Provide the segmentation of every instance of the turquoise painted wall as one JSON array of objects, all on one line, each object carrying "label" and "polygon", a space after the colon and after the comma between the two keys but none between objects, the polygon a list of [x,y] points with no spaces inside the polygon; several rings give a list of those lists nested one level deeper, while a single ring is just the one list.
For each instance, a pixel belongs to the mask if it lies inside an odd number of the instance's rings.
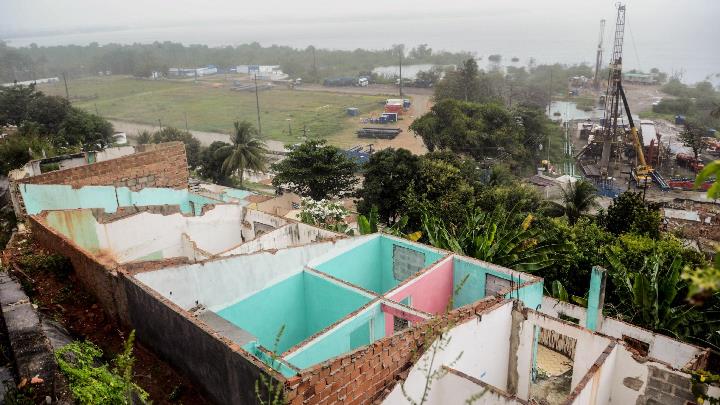
[{"label": "turquoise painted wall", "polygon": [[385,293],[398,285],[403,280],[395,280],[393,273],[393,245],[399,245],[425,254],[425,267],[438,260],[443,256],[421,245],[408,242],[399,241],[383,236],[379,236],[368,241],[315,267],[316,269],[379,294]]},{"label": "turquoise painted wall", "polygon": [[[509,280],[511,278],[509,274],[492,270],[484,267],[476,263],[454,257],[453,286],[454,291],[456,291],[466,276],[468,277],[460,289],[454,296],[454,308],[466,305],[485,298],[485,283],[486,275],[489,274]],[[543,283],[539,282],[522,288],[517,291],[507,295],[508,298],[512,297],[520,299],[525,306],[535,309],[542,302],[543,288]],[[521,277],[520,282],[524,282],[528,279]]]},{"label": "turquoise painted wall", "polygon": [[48,185],[20,184],[20,191],[25,203],[28,214],[33,215],[45,210],[73,209],[82,208],[103,208],[108,212],[115,212],[117,209],[117,204],[115,196],[115,188],[111,186],[99,186],[85,187],[78,189],[73,189],[68,185]]},{"label": "turquoise painted wall", "polygon": [[286,357],[287,361],[296,367],[303,369],[369,344],[385,336],[385,320],[380,303],[376,303],[353,318],[343,325],[335,329],[326,336],[321,338],[312,345],[302,348]]},{"label": "turquoise painted wall", "polygon": [[190,193],[186,190],[179,190],[167,188],[147,188],[135,193],[126,187],[117,188],[110,186],[90,186],[74,189],[68,185],[46,185],[22,184],[20,190],[28,213],[33,215],[45,210],[56,210],[86,208],[103,208],[107,212],[116,212],[118,207],[158,205],[179,205],[182,213],[193,213],[200,216],[203,205],[221,202],[206,197]]},{"label": "turquoise painted wall", "polygon": [[222,317],[257,337],[259,344],[274,351],[274,342],[280,328],[285,324],[285,329],[276,351],[283,352],[324,328],[331,325],[370,301],[371,299],[306,272],[301,272],[276,284],[268,287],[233,305],[217,312]]},{"label": "turquoise painted wall", "polygon": [[[274,285],[270,286],[231,306],[217,312],[217,314],[241,328],[246,330],[258,338],[258,343],[271,350],[281,353],[306,338],[304,299],[303,273],[299,273]],[[275,339],[282,325],[286,326],[277,348],[274,347]]]},{"label": "turquoise painted wall", "polygon": [[303,272],[304,280],[304,286],[307,335],[309,336],[331,325],[357,309],[368,303],[371,299],[354,291],[331,282],[307,272]]},{"label": "turquoise painted wall", "polygon": [[266,353],[258,349],[257,342],[253,341],[246,344],[241,347],[286,377],[290,377],[297,374],[291,367],[286,364],[285,360],[276,356],[276,358],[274,359]]},{"label": "turquoise painted wall", "polygon": [[96,253],[100,250],[99,240],[97,235],[96,220],[91,211],[87,210],[75,210],[71,211],[50,211],[46,219],[49,225],[83,248],[92,253]]},{"label": "turquoise painted wall", "polygon": [[382,293],[381,276],[382,267],[381,249],[380,251],[381,238],[374,238],[315,267],[318,270],[366,289],[378,293]]},{"label": "turquoise painted wall", "polygon": [[241,200],[251,195],[255,194],[255,193],[245,190],[236,189],[232,188],[227,188],[221,196],[222,200],[226,202],[232,199],[239,199]]}]

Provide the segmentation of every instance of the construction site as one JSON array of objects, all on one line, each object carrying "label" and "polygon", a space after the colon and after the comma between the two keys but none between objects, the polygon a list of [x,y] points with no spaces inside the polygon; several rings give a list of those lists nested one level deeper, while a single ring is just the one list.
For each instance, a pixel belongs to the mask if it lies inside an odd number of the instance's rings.
[{"label": "construction site", "polygon": [[[626,7],[619,4],[613,32],[607,81],[600,75],[604,65],[604,41],[605,19],[600,22],[600,34],[596,57],[595,75],[592,80],[570,82],[570,94],[577,94],[582,91],[593,95],[597,102],[593,118],[575,120],[566,117],[562,120],[568,134],[567,151],[568,161],[574,160],[581,174],[594,182],[603,195],[614,197],[627,188],[645,190],[651,188],[661,191],[681,190],[690,191],[707,191],[711,185],[711,180],[695,188],[694,177],[704,166],[704,161],[709,161],[718,155],[718,142],[710,131],[704,140],[707,144],[707,153],[696,157],[691,149],[684,147],[678,136],[683,129],[684,117],[677,116],[674,122],[642,119],[631,110],[632,102],[629,98],[624,83],[629,82],[631,86],[653,83],[651,79],[638,81],[637,74],[626,74],[623,70],[623,49],[625,41]],[[661,97],[656,97],[656,105]]]}]

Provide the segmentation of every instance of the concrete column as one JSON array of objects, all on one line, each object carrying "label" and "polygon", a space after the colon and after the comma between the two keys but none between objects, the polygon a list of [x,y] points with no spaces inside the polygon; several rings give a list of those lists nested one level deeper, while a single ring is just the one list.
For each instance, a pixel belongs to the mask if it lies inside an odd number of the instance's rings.
[{"label": "concrete column", "polygon": [[604,304],[606,281],[606,271],[604,268],[597,266],[593,266],[591,273],[590,286],[588,296],[588,302],[586,322],[586,327],[592,331],[597,331],[598,326]]}]

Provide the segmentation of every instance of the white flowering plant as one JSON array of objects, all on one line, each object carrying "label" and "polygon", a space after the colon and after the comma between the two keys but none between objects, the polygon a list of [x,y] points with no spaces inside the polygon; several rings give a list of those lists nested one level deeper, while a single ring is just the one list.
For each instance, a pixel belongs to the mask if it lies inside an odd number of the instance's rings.
[{"label": "white flowering plant", "polygon": [[301,205],[300,220],[304,223],[322,227],[331,231],[352,234],[352,231],[344,219],[350,213],[340,202],[336,202],[324,199],[320,200],[314,200],[308,197],[301,198]]}]

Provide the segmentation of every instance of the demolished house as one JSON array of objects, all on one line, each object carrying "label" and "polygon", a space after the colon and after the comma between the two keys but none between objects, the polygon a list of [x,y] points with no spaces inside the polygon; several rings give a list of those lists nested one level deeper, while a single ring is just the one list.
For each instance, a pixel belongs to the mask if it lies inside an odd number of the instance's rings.
[{"label": "demolished house", "polygon": [[[77,276],[115,319],[136,331],[137,338],[165,360],[192,378],[215,403],[256,403],[256,383],[266,374],[279,383],[289,404],[344,403],[414,403],[425,397],[425,403],[472,403],[679,404],[695,400],[690,373],[716,364],[712,352],[602,316],[605,271],[593,269],[587,309],[544,297],[541,278],[382,233],[349,237],[276,215],[277,203],[270,213],[254,209],[251,192],[208,187],[189,192],[187,167],[182,143],[168,143],[148,151],[17,180],[13,186],[36,243],[70,258]],[[718,391],[713,385],[702,390]]]}]

